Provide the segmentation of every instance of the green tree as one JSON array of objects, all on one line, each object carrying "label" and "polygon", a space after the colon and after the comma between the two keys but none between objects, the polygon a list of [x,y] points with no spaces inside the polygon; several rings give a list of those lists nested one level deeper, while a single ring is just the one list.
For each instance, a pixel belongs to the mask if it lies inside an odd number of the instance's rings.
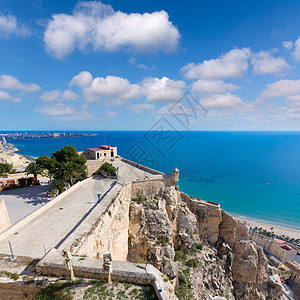
[{"label": "green tree", "polygon": [[55,174],[56,168],[55,161],[54,159],[47,156],[40,156],[36,161],[36,163],[42,167],[43,169],[47,171],[47,175],[51,181],[54,174]]},{"label": "green tree", "polygon": [[0,163],[0,175],[8,174],[12,172],[12,165],[7,163]]},{"label": "green tree", "polygon": [[55,165],[55,172],[54,177],[56,180],[60,179],[72,185],[75,179],[81,180],[86,178],[86,158],[79,155],[74,146],[67,145],[60,150],[53,153],[51,158]]},{"label": "green tree", "polygon": [[63,164],[59,171],[60,173],[60,177],[62,178],[72,186],[75,178],[79,178],[80,176],[80,172],[74,163],[70,161]]},{"label": "green tree", "polygon": [[32,174],[34,177],[35,181],[37,181],[37,176],[40,175],[44,175],[44,171],[42,167],[38,164],[34,162],[32,162],[26,167],[25,171],[27,174],[27,176]]},{"label": "green tree", "polygon": [[58,179],[54,181],[54,185],[55,189],[57,189],[60,195],[63,191],[65,186],[65,182],[61,179]]}]

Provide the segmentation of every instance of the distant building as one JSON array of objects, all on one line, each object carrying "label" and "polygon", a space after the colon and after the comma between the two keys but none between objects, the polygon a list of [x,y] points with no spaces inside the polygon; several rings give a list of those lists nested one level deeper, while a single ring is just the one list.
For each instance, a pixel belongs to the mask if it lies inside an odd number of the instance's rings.
[{"label": "distant building", "polygon": [[81,154],[88,160],[102,160],[111,159],[117,156],[117,147],[109,146],[107,145],[103,145],[98,148],[89,148]]},{"label": "distant building", "polygon": [[276,257],[283,262],[288,261],[294,261],[296,257],[297,253],[297,251],[286,243],[287,242],[277,239],[273,239],[273,242],[271,248],[271,253]]},{"label": "distant building", "polygon": [[285,265],[290,268],[291,272],[291,277],[290,275],[291,281],[292,279],[294,283],[300,283],[300,267],[299,263],[298,263],[295,261],[287,261],[286,260]]},{"label": "distant building", "polygon": [[273,238],[251,231],[250,232],[250,236],[253,241],[258,245],[262,246],[268,253],[274,256],[282,262],[289,261],[294,261],[297,254],[297,251],[286,243],[285,241]]}]

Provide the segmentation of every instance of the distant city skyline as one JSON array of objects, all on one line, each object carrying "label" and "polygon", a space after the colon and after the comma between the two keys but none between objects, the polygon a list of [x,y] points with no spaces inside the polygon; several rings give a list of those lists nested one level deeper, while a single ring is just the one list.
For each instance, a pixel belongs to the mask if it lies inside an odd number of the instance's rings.
[{"label": "distant city skyline", "polygon": [[187,1],[183,2],[159,1],[144,2],[138,1],[64,1],[17,0],[0,3],[0,53],[1,57],[0,78],[0,130],[148,130],[163,116],[178,130],[187,130],[176,119],[170,110],[173,105],[188,93],[194,96],[207,112],[193,119],[189,125],[188,130],[300,130],[300,1],[294,1],[256,1]]}]

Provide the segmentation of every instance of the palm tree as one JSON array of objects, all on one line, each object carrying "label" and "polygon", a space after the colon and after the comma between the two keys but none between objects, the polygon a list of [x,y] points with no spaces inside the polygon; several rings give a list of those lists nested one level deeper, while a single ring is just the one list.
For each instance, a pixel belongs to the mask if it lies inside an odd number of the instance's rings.
[{"label": "palm tree", "polygon": [[25,171],[27,174],[27,176],[31,174],[34,176],[35,182],[37,182],[37,176],[40,175],[44,175],[43,168],[39,165],[34,162],[32,162],[26,167]]},{"label": "palm tree", "polygon": [[72,187],[74,178],[76,178],[80,177],[80,175],[76,167],[73,162],[67,161],[69,162],[64,163],[60,171],[61,175],[67,183],[68,182]]},{"label": "palm tree", "polygon": [[55,189],[57,189],[60,195],[64,190],[65,186],[65,182],[63,180],[59,179],[54,181],[54,185]]}]

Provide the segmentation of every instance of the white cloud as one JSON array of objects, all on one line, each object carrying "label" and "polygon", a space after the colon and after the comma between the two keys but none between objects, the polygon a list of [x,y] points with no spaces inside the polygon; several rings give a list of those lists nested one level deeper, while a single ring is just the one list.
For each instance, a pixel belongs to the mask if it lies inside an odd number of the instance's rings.
[{"label": "white cloud", "polygon": [[92,118],[94,116],[89,113],[85,111],[81,112],[77,111],[73,106],[69,106],[61,103],[58,103],[54,105],[44,105],[36,109],[36,112],[55,117],[60,117],[64,119],[65,120],[88,119]]},{"label": "white cloud", "polygon": [[40,86],[39,86],[36,84],[25,84],[21,83],[18,79],[12,76],[8,75],[1,75],[0,78],[0,88],[10,90],[17,90],[27,92],[35,92],[40,90]]},{"label": "white cloud", "polygon": [[180,34],[177,28],[169,20],[168,12],[162,11],[158,11],[151,13],[133,13],[129,14],[118,11],[116,13],[111,6],[94,1],[87,2],[79,2],[71,15],[65,14],[54,14],[48,24],[44,36],[44,40],[48,52],[58,58],[62,58],[76,49],[83,50],[91,48],[95,51],[115,51],[125,47],[139,51],[157,51],[159,50],[168,52],[176,49],[180,38]]},{"label": "white cloud", "polygon": [[182,89],[185,88],[186,84],[185,82],[180,80],[176,81],[170,79],[166,77],[162,77],[161,79],[157,78],[148,78],[142,81],[140,85],[144,95],[146,96],[146,101],[157,102],[167,102],[176,101],[180,99],[183,95],[182,93]]},{"label": "white cloud", "polygon": [[235,90],[239,88],[238,86],[230,83],[225,83],[224,81],[220,80],[211,80],[199,79],[199,80],[192,83],[192,91],[202,94],[222,94],[229,91]]},{"label": "white cloud", "polygon": [[142,113],[140,112],[147,110],[145,111],[150,111],[155,109],[155,106],[151,104],[147,103],[144,103],[140,104],[132,104],[128,106],[129,109],[133,111],[133,112],[137,114]]},{"label": "white cloud", "polygon": [[108,117],[114,117],[118,114],[115,112],[111,111],[107,111],[106,114]]},{"label": "white cloud", "polygon": [[21,101],[21,98],[15,97],[13,97],[10,95],[5,91],[0,90],[0,101],[8,101],[17,103]]},{"label": "white cloud", "polygon": [[99,100],[103,98],[125,99],[126,100],[139,97],[139,86],[135,84],[131,84],[128,80],[117,76],[97,77],[93,79],[92,75],[88,72],[84,71],[75,76],[70,83],[71,86],[79,86],[82,90],[85,97],[88,102],[91,102]]},{"label": "white cloud", "polygon": [[62,95],[62,98],[66,100],[77,100],[79,96],[74,92],[70,89],[66,90],[65,90]]},{"label": "white cloud", "polygon": [[280,80],[273,83],[267,85],[267,89],[264,90],[261,94],[259,98],[262,99],[272,98],[277,97],[286,97],[295,95],[299,93],[300,93],[300,80]]},{"label": "white cloud", "polygon": [[289,103],[295,102],[299,102],[300,104],[300,95],[292,95],[294,96],[290,96],[286,98],[288,101],[292,101]]},{"label": "white cloud", "polygon": [[54,90],[52,91],[47,91],[43,93],[43,94],[39,96],[40,99],[47,102],[51,102],[62,101],[60,100],[61,94],[62,93],[58,90]]},{"label": "white cloud", "polygon": [[283,47],[288,50],[292,49],[293,45],[293,42],[291,41],[283,41],[282,44]]},{"label": "white cloud", "polygon": [[207,109],[226,109],[238,106],[243,104],[242,100],[237,96],[229,93],[221,95],[213,95],[210,97],[201,99],[200,103]]},{"label": "white cloud", "polygon": [[182,89],[186,86],[185,82],[172,80],[166,77],[158,78],[148,78],[137,84],[132,84],[126,79],[117,76],[97,77],[93,79],[92,75],[88,72],[84,71],[73,77],[70,83],[71,86],[79,86],[84,94],[86,101],[90,102],[102,100],[109,105],[121,105],[131,99],[140,99],[145,96],[147,101],[159,102],[176,101],[182,96]]},{"label": "white cloud", "polygon": [[188,64],[181,69],[181,71],[184,75],[186,77],[190,79],[201,78],[211,79],[234,78],[238,78],[243,76],[247,71],[249,66],[247,61],[250,57],[250,48],[244,48],[240,49],[234,48],[224,55],[223,54],[218,58],[209,60],[205,60],[201,63],[196,64],[192,63]]},{"label": "white cloud", "polygon": [[29,29],[24,25],[19,23],[16,17],[12,15],[5,15],[0,13],[0,37],[7,38],[8,38],[12,35],[15,35],[25,37],[29,35],[30,33]]},{"label": "white cloud", "polygon": [[251,61],[254,68],[254,70],[253,68],[254,73],[262,75],[265,74],[280,74],[289,69],[290,69],[290,67],[283,58],[278,57],[276,58],[272,56],[269,52],[264,51],[260,51],[260,52],[253,55]]},{"label": "white cloud", "polygon": [[300,36],[295,42],[295,48],[293,52],[293,55],[295,59],[299,62],[300,62]]}]

